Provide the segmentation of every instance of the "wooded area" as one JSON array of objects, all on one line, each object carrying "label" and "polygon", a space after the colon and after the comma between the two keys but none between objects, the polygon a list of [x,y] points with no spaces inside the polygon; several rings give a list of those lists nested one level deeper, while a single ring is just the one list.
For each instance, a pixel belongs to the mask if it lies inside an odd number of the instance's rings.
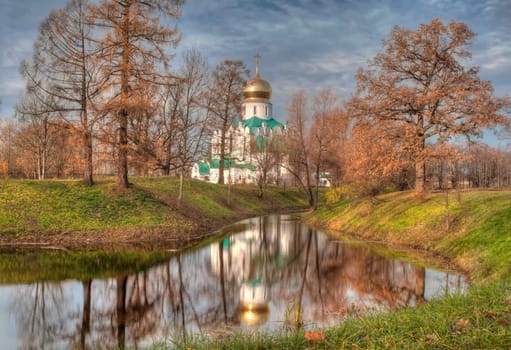
[{"label": "wooded area", "polygon": [[[214,130],[221,130],[224,149],[226,131],[241,113],[242,90],[249,72],[243,62],[226,59],[210,71],[206,58],[196,49],[181,53],[176,48],[181,38],[178,28],[170,23],[179,19],[182,1],[103,0],[98,3],[81,0],[71,0],[66,7],[52,12],[41,25],[32,58],[23,62],[20,69],[26,81],[26,91],[17,104],[15,119],[0,121],[0,178],[82,178],[87,185],[94,185],[94,175],[115,175],[120,189],[129,187],[128,175],[164,175],[189,176],[192,165],[209,154],[211,136]],[[414,189],[419,192],[429,189],[489,187],[496,188],[511,187],[511,151],[509,147],[495,148],[478,142],[484,130],[496,130],[504,140],[508,140],[510,98],[494,96],[491,82],[478,78],[478,67],[464,67],[470,55],[468,48],[475,35],[464,23],[451,22],[446,25],[437,19],[414,30],[395,27],[383,44],[382,51],[356,75],[357,89],[349,100],[341,101],[331,89],[323,89],[314,97],[302,89],[289,98],[285,138],[272,143],[268,140],[258,164],[260,190],[269,183],[265,170],[276,162],[285,162],[297,185],[304,190],[312,207],[316,206],[321,179],[326,178],[330,186],[344,188],[340,193],[372,194],[391,189]],[[229,155],[221,154],[219,183],[224,183],[222,167]],[[171,67],[174,53],[182,56],[181,67]]]}]

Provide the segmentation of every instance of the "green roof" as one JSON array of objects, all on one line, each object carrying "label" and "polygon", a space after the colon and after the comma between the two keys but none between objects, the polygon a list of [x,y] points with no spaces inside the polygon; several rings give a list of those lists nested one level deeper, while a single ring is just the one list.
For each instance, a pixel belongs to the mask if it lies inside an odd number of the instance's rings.
[{"label": "green roof", "polygon": [[205,162],[200,162],[198,163],[199,169],[199,174],[202,175],[209,175],[210,173],[210,169],[209,165]]},{"label": "green roof", "polygon": [[[224,168],[229,168],[229,167],[242,169],[246,169],[255,170],[256,168],[253,164],[245,163],[238,163],[234,160],[229,159],[225,159],[224,162]],[[220,165],[220,159],[216,158],[215,159],[211,159],[209,162],[212,169],[219,169]]]},{"label": "green roof", "polygon": [[248,127],[251,129],[258,128],[262,128],[264,124],[273,131],[276,127],[284,128],[284,125],[276,120],[272,118],[270,119],[263,119],[256,116],[254,116],[250,118],[245,120],[242,120],[243,126],[244,128]]},{"label": "green roof", "polygon": [[263,127],[264,123],[269,129],[273,130],[276,128],[284,128],[284,124],[283,124],[276,120],[272,118],[270,119],[266,119],[260,118],[256,116],[254,116],[250,118],[245,120],[239,119],[236,120],[233,124],[234,127],[238,127],[242,122],[243,129],[247,127],[251,130],[255,129],[259,129]]},{"label": "green roof", "polygon": [[[218,169],[220,166],[220,159],[216,158],[215,159],[211,159],[209,162],[212,169]],[[230,165],[234,165],[235,163],[235,161],[234,160],[224,159],[224,168],[228,168]]]}]

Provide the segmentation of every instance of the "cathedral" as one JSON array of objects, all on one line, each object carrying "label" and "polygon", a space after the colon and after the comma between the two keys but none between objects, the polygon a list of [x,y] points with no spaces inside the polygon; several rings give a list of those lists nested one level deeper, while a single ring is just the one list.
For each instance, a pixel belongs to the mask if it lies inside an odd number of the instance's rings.
[{"label": "cathedral", "polygon": [[[263,171],[266,183],[277,183],[287,182],[289,175],[286,169],[283,165],[284,161],[282,156],[279,160],[274,159],[269,163],[268,158],[269,142],[285,135],[287,126],[273,118],[271,98],[272,92],[271,86],[266,80],[262,79],[259,73],[259,56],[256,56],[256,69],[255,76],[247,82],[243,90],[243,99],[241,115],[230,127],[226,134],[224,168],[224,175],[225,183],[257,183],[261,178]],[[211,142],[211,153],[210,158],[194,164],[192,171],[192,178],[204,180],[217,184],[219,176],[221,145],[221,130],[216,130],[213,134]]]}]

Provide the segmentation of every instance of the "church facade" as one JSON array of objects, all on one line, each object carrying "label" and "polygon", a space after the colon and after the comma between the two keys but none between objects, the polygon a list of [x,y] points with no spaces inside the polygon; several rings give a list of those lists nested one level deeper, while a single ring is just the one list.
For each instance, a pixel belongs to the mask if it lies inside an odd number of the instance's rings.
[{"label": "church facade", "polygon": [[[259,70],[258,57],[256,57],[256,72],[254,77],[247,82],[243,90],[243,99],[241,115],[230,127],[226,134],[225,141],[224,178],[226,183],[258,183],[264,178],[264,183],[278,183],[287,182],[289,175],[285,166],[285,157],[279,154],[276,145],[284,139],[286,132],[286,125],[273,118],[273,113],[271,100],[272,90],[271,85],[265,80],[260,77]],[[221,142],[221,130],[216,130],[213,134],[211,142],[211,151],[210,158],[194,164],[192,171],[192,178],[204,180],[213,183],[218,183],[220,164]]]}]

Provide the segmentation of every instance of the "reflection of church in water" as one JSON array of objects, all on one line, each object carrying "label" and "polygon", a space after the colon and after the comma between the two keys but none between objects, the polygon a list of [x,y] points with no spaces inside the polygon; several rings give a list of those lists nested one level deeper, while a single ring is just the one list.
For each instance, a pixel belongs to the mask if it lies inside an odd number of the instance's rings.
[{"label": "reflection of church in water", "polygon": [[290,306],[299,306],[303,319],[313,323],[334,324],[356,307],[356,311],[375,311],[402,306],[414,306],[423,301],[432,299],[440,293],[446,294],[464,287],[461,276],[423,268],[398,260],[390,260],[375,255],[365,248],[352,246],[341,242],[334,243],[325,235],[312,231],[298,221],[285,216],[269,216],[245,221],[246,225],[241,232],[225,238],[221,244],[210,246],[211,272],[218,277],[223,276],[236,299],[229,302],[239,305],[237,309],[242,323],[252,328],[266,327],[265,323],[283,322],[284,314]]},{"label": "reflection of church in water", "polygon": [[[254,77],[247,82],[243,90],[243,99],[241,115],[228,129],[225,136],[224,153],[224,178],[231,183],[256,183],[258,175],[263,171],[262,167],[266,167],[268,182],[273,183],[279,183],[288,179],[289,175],[281,160],[273,162],[278,164],[269,166],[268,158],[273,149],[277,139],[285,134],[286,126],[277,120],[273,118],[273,107],[271,102],[272,88],[268,81],[262,78],[259,73],[259,55],[256,55],[256,72]],[[211,158],[197,163],[192,168],[192,178],[200,179],[214,183],[218,182],[220,164],[221,144],[221,130],[215,130],[211,140]]]},{"label": "reflection of church in water", "polygon": [[222,272],[220,268],[224,267],[224,274],[226,279],[239,287],[239,308],[241,319],[245,324],[251,327],[256,327],[265,323],[269,319],[270,285],[276,277],[274,267],[278,267],[279,262],[283,263],[286,258],[292,254],[291,241],[293,229],[292,223],[283,223],[280,218],[272,217],[259,217],[261,218],[247,220],[242,232],[224,239],[221,247],[213,246],[211,250],[211,264],[212,272],[219,277]]}]

